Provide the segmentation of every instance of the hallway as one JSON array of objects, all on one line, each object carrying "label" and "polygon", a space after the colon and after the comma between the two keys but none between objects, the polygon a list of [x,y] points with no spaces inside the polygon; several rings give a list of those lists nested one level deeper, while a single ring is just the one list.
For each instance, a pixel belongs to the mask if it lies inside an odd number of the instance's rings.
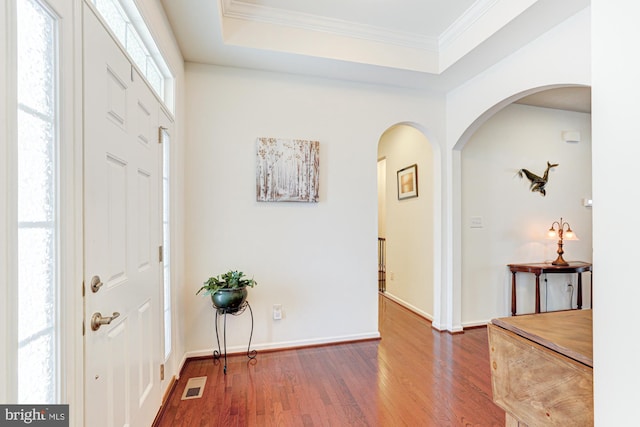
[{"label": "hallway", "polygon": [[[371,426],[504,426],[504,412],[492,402],[488,347],[486,328],[471,329],[463,334],[453,335],[432,330],[430,323],[381,295],[379,299],[381,340],[270,352],[259,353],[255,362],[248,363],[245,354],[229,358],[228,375],[224,376],[222,364],[213,364],[211,358],[187,361],[178,383],[167,400],[166,407],[155,425],[159,427],[178,426],[341,426],[348,425]],[[180,401],[188,378],[206,376],[206,384],[202,398]]]}]

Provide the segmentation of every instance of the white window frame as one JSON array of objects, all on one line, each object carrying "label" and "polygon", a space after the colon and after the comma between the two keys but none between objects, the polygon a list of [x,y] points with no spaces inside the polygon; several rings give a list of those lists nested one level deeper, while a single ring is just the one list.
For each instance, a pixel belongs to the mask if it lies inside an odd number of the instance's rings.
[{"label": "white window frame", "polygon": [[[53,75],[52,82],[54,97],[51,115],[47,117],[31,109],[31,107],[22,103],[18,93],[16,108],[17,112],[49,122],[54,130],[51,151],[51,156],[53,160],[53,185],[52,216],[51,220],[34,222],[30,221],[23,221],[19,216],[16,223],[18,231],[36,228],[49,230],[53,235],[52,259],[53,269],[52,277],[53,283],[53,313],[48,320],[52,323],[46,328],[40,329],[22,345],[18,341],[18,351],[40,336],[52,335],[53,354],[51,355],[54,373],[52,402],[46,401],[24,401],[19,403],[61,403],[61,333],[60,314],[61,310],[60,249],[60,157],[61,133],[60,100],[61,96],[60,85],[60,57],[61,53],[60,40],[60,18],[46,0],[16,0],[20,1],[32,1],[40,6],[42,13],[47,15],[53,24],[54,30],[52,36]],[[18,313],[18,323],[29,321],[29,319],[23,319],[23,314]],[[22,288],[22,278],[18,277],[18,286]],[[22,141],[18,138],[15,143],[19,145]],[[21,176],[18,169],[17,179]],[[20,386],[20,378],[18,378],[18,386]],[[21,23],[17,22],[17,29]],[[20,237],[16,242],[20,244]]]},{"label": "white window frame", "polygon": [[171,135],[166,127],[160,127],[159,132],[159,136],[162,147],[162,209],[163,215],[162,219],[163,229],[163,301],[162,305],[163,337],[163,354],[164,362],[167,362],[171,356],[173,345],[172,339],[173,335],[173,304],[172,297],[173,291],[172,287],[171,250],[171,181]]},{"label": "white window frame", "polygon": [[0,224],[0,281],[8,285],[0,287],[1,296],[0,301],[0,324],[0,341],[5,347],[4,362],[0,370],[0,402],[15,402],[17,393],[17,364],[16,355],[17,329],[13,328],[17,314],[15,301],[17,301],[17,288],[10,283],[16,283],[15,252],[11,250],[16,240],[17,231],[13,226],[17,220],[17,194],[12,185],[17,168],[16,149],[10,141],[16,141],[17,129],[13,124],[17,121],[16,59],[16,14],[14,1],[9,1],[0,8],[0,21],[5,29],[0,35],[0,100],[6,100],[0,103],[0,128],[4,136],[0,140],[0,170],[7,171],[0,174]]},{"label": "white window frame", "polygon": [[[60,360],[59,400],[70,403],[70,417],[72,424],[83,416],[83,397],[82,393],[83,375],[82,324],[83,319],[82,304],[82,161],[81,138],[82,132],[80,104],[82,84],[76,77],[81,75],[80,54],[72,48],[80,43],[79,36],[82,23],[77,19],[80,3],[63,0],[39,0],[63,19],[59,21],[58,38],[59,50],[59,134],[62,145],[58,148],[59,170],[58,181],[60,222],[59,229],[60,243],[58,256],[62,261],[59,266],[59,322],[57,326],[60,342],[59,351],[63,356]],[[18,296],[17,279],[17,153],[17,21],[16,0],[5,0],[0,8],[0,24],[5,28],[0,33],[0,151],[0,250],[0,283],[7,284],[0,287],[0,347],[5,348],[0,368],[0,402],[17,403],[17,300]]]}]

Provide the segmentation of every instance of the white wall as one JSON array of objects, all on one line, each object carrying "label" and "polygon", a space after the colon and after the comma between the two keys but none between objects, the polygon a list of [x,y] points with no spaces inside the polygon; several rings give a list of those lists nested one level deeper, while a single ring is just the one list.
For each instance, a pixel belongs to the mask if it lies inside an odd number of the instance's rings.
[{"label": "white wall", "polygon": [[496,111],[527,94],[548,86],[577,85],[590,85],[590,8],[586,8],[490,68],[449,93],[447,97],[447,147],[462,148],[471,134]]},{"label": "white wall", "polygon": [[[327,282],[319,270],[296,267],[310,264],[315,268],[340,274],[347,265],[354,269],[347,274],[372,274],[375,267],[375,248],[364,242],[375,242],[376,224],[366,233],[360,213],[376,210],[375,151],[370,151],[386,128],[396,123],[413,122],[424,127],[434,150],[434,242],[438,249],[434,253],[434,327],[454,331],[462,326],[460,180],[459,148],[490,115],[524,93],[546,86],[589,83],[589,14],[588,10],[577,14],[474,79],[447,95],[446,114],[440,97],[427,93],[270,73],[188,64],[188,142],[186,189],[187,229],[187,283],[184,294],[186,307],[190,310],[200,304],[200,313],[186,313],[187,330],[192,334],[194,324],[213,316],[206,304],[193,298],[192,293],[206,277],[230,268],[242,268],[276,289],[275,299],[264,299],[258,314],[265,320],[257,342],[265,346],[291,341],[340,338],[346,330],[328,325],[301,331],[308,323],[319,324],[323,310],[309,308],[320,285],[310,286],[310,293],[291,294],[288,290],[294,286],[284,275],[294,277],[296,284],[306,274]],[[321,141],[321,184],[321,203],[316,207],[256,205],[253,196],[254,140],[259,136],[313,138]],[[252,235],[251,244],[281,249],[298,244],[299,237],[279,236],[277,230],[263,230],[263,220],[274,214],[274,221],[300,227],[299,223],[312,218],[332,231],[317,237],[315,254],[330,254],[322,261],[301,260],[304,251],[294,251],[294,270],[283,272],[281,267],[268,274],[268,260],[274,256],[272,249],[265,260],[250,246],[241,257],[246,267],[240,265],[232,237],[243,240]],[[271,306],[276,303],[283,304],[288,316],[303,302],[308,309],[298,321],[274,323],[270,320]],[[333,248],[341,236],[348,232],[350,248],[367,248],[372,254],[336,254]],[[347,178],[371,186],[354,193],[360,203],[356,206],[347,187],[323,193]],[[197,332],[186,348],[196,352],[211,347],[209,332]],[[239,213],[229,214],[229,208],[220,205],[237,194],[245,198]],[[363,327],[348,327],[357,334],[372,331],[375,317],[365,309]],[[239,161],[239,182],[222,181],[231,173],[229,162]],[[228,162],[205,172],[203,161],[218,162],[223,158]],[[342,211],[356,224],[353,230],[342,224],[346,219],[333,211]],[[209,193],[223,199],[206,203],[200,199]],[[210,220],[205,220],[203,211],[214,206]],[[261,285],[252,291],[257,299],[264,291]],[[296,215],[303,209],[313,213],[302,216]],[[240,185],[247,187],[239,192],[231,190]],[[231,251],[222,252],[219,248],[226,245]],[[231,224],[231,217],[242,221]],[[443,140],[445,126],[447,139]]]},{"label": "white wall", "polygon": [[[184,321],[187,332],[187,350],[195,353],[209,351],[214,343],[213,312],[207,299],[193,295],[205,279],[230,269],[240,269],[255,277],[260,285],[250,290],[249,298],[255,318],[254,344],[259,349],[377,336],[377,145],[381,135],[390,126],[401,121],[424,122],[424,117],[433,117],[440,126],[432,131],[442,136],[443,101],[419,92],[232,68],[187,64],[187,137],[185,199],[187,216],[186,233],[186,273],[185,302],[188,308]],[[320,202],[315,204],[295,203],[259,203],[255,201],[255,139],[261,136],[320,140]],[[230,319],[228,345],[240,351],[247,345],[249,316],[244,315]],[[273,304],[282,304],[286,317],[279,322],[271,319]]]},{"label": "white wall", "polygon": [[[511,274],[505,264],[529,262],[551,262],[556,258],[557,240],[546,240],[546,233],[552,223],[563,217],[577,234],[580,241],[565,241],[565,259],[592,262],[591,209],[583,206],[582,198],[591,198],[591,138],[589,114],[512,104],[494,115],[478,129],[464,147],[462,157],[462,319],[464,326],[483,324],[493,318],[510,315]],[[566,292],[566,284],[570,282],[574,288],[572,306],[576,306],[577,275],[548,274],[548,287],[541,276],[541,310],[569,309],[571,293]],[[518,314],[534,312],[535,290],[534,274],[517,273]],[[546,196],[531,192],[528,179],[517,177],[517,171],[523,167],[542,177],[547,161],[560,165],[550,170]],[[566,143],[561,138],[561,132],[575,129],[581,133],[581,143]],[[590,274],[583,275],[583,307],[590,307]],[[472,226],[471,218],[481,218],[482,227]]]},{"label": "white wall", "polygon": [[590,85],[590,11],[588,7],[479,75],[447,94],[447,148],[443,156],[442,199],[443,237],[442,250],[447,261],[443,263],[443,278],[441,291],[436,282],[436,295],[434,324],[442,324],[444,329],[459,330],[462,324],[462,208],[460,151],[478,128],[489,118],[507,105],[527,94],[556,86],[577,85]]},{"label": "white wall", "polygon": [[[433,289],[434,273],[433,266],[434,238],[433,234],[434,222],[433,211],[434,207],[433,186],[434,178],[433,163],[433,151],[430,142],[422,132],[414,127],[406,124],[391,127],[381,138],[378,149],[378,156],[386,158],[385,201],[386,219],[385,223],[386,241],[386,294],[416,312],[429,319],[433,319]],[[418,164],[418,197],[398,201],[397,180],[397,171],[413,164]]]},{"label": "white wall", "polygon": [[635,2],[614,2],[606,0],[592,0],[593,85],[592,98],[593,130],[594,260],[597,270],[594,286],[594,370],[595,426],[633,425],[637,423],[640,371],[638,360],[640,342],[637,338],[637,308],[640,295],[636,271],[633,267],[638,261],[638,243],[640,239],[640,229],[635,221],[638,215],[637,176],[640,147],[637,136],[640,105],[637,98],[640,64],[635,53],[640,35],[640,5]]}]

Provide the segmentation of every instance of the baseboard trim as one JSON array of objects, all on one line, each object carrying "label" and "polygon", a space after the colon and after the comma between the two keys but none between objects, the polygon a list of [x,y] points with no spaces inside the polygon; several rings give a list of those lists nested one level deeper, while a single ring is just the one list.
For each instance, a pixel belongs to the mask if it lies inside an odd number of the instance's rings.
[{"label": "baseboard trim", "polygon": [[463,327],[464,329],[468,329],[486,326],[491,321],[475,321],[471,322],[467,322],[463,323]]},{"label": "baseboard trim", "polygon": [[170,384],[165,391],[162,400],[161,405],[155,417],[153,422],[152,427],[155,427],[159,425],[159,423],[163,416],[167,406],[166,405],[168,399],[172,394],[176,387],[178,382],[176,376],[173,376]]},{"label": "baseboard trim", "polygon": [[[315,347],[328,345],[343,344],[355,342],[377,340],[381,339],[380,334],[377,330],[376,332],[318,339],[290,341],[271,343],[267,343],[252,345],[250,349],[263,352],[268,351],[279,351],[309,347]],[[211,357],[213,353],[214,348],[186,352],[183,357],[180,366],[181,372],[187,360],[196,358]],[[227,355],[242,354],[247,353],[247,345],[235,346],[227,347]]]},{"label": "baseboard trim", "polygon": [[414,313],[419,316],[433,323],[433,316],[430,314],[423,311],[409,303],[387,292],[382,293],[382,295],[387,298],[393,301]]}]

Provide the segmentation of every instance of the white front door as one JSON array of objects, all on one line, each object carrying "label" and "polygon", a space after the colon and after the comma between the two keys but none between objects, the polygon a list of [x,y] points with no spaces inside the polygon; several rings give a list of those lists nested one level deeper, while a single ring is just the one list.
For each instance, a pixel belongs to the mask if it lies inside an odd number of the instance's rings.
[{"label": "white front door", "polygon": [[[85,267],[85,426],[118,426],[149,427],[161,403],[160,378],[162,322],[159,303],[162,287],[159,247],[162,243],[161,214],[161,151],[158,142],[159,103],[138,73],[89,8],[85,6],[83,38],[84,112],[84,203]],[[102,316],[110,324],[94,325],[96,316]],[[92,282],[101,284],[92,291]]]}]

